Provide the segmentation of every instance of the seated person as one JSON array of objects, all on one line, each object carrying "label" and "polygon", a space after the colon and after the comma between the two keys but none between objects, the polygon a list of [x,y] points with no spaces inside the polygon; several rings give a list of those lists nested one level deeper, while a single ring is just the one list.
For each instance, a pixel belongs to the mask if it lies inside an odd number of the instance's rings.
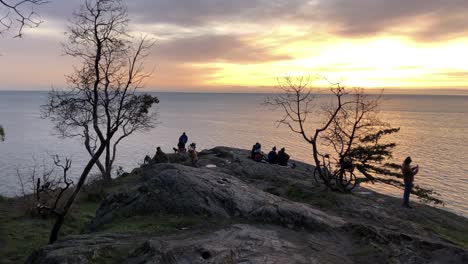
[{"label": "seated person", "polygon": [[261,146],[258,142],[254,145],[253,146],[251,152],[251,157],[254,161],[255,159],[255,157],[257,153],[261,153]]},{"label": "seated person", "polygon": [[276,147],[272,147],[274,148],[269,152],[268,157],[268,162],[271,164],[277,164],[278,162],[278,156],[276,152]]},{"label": "seated person", "polygon": [[144,163],[142,164],[149,164],[151,159],[147,154],[144,159]]},{"label": "seated person", "polygon": [[256,152],[254,157],[254,161],[259,162],[261,162],[263,159],[263,154],[261,153]]},{"label": "seated person", "polygon": [[278,164],[282,166],[287,166],[290,156],[285,152],[285,148],[282,148],[278,153],[278,158],[277,156]]},{"label": "seated person", "polygon": [[162,151],[160,147],[158,145],[156,153],[153,158],[154,162],[157,163],[167,163],[169,160],[166,154]]},{"label": "seated person", "polygon": [[198,155],[196,149],[196,143],[192,143],[189,145],[188,152],[193,166],[197,167],[198,159]]},{"label": "seated person", "polygon": [[252,155],[252,159],[258,162],[260,162],[262,161],[264,157],[263,156],[263,152],[261,150],[261,145],[258,143],[256,143],[253,147],[251,155]]}]

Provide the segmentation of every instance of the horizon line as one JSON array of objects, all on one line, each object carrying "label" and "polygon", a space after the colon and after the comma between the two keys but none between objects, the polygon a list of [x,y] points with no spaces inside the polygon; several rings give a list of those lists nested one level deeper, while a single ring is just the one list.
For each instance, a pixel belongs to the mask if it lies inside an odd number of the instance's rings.
[{"label": "horizon line", "polygon": [[[378,93],[383,90],[383,94],[394,95],[429,95],[468,96],[468,88],[362,88],[371,92],[369,94]],[[191,94],[274,94],[279,92],[271,90],[267,91],[231,91],[215,90],[217,91],[209,90],[189,90],[177,89],[173,91],[167,90],[142,89],[137,92],[154,93],[168,93]],[[39,89],[35,90],[27,89],[21,89],[17,90],[9,89],[4,90],[0,89],[0,93],[13,92],[19,92],[23,93],[32,92],[39,92],[43,93],[50,91],[50,89]],[[314,88],[320,90],[326,90],[329,88]]]}]

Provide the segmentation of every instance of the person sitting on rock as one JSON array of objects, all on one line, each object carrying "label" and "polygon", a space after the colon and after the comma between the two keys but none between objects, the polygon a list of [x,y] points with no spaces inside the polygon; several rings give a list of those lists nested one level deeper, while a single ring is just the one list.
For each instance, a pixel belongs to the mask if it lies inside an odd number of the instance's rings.
[{"label": "person sitting on rock", "polygon": [[166,154],[162,151],[160,147],[158,145],[156,152],[156,153],[153,158],[154,162],[157,163],[168,163],[169,160]]},{"label": "person sitting on rock", "polygon": [[196,143],[191,143],[189,146],[188,151],[191,161],[192,165],[196,167],[199,165],[197,165],[198,161],[198,155],[196,149]]},{"label": "person sitting on rock", "polygon": [[147,155],[146,155],[144,159],[144,163],[142,164],[146,164],[145,165],[150,163],[151,158]]},{"label": "person sitting on rock", "polygon": [[271,151],[269,152],[268,157],[268,162],[271,164],[277,164],[278,162],[278,156],[276,152],[276,147],[277,146],[273,147]]},{"label": "person sitting on rock", "polygon": [[261,146],[258,142],[253,146],[251,154],[251,158],[255,161],[260,162],[263,160],[263,154],[261,150]]},{"label": "person sitting on rock", "polygon": [[254,144],[251,151],[251,158],[254,159],[255,159],[256,152],[257,154],[260,150],[261,153],[261,147],[260,142],[259,144],[258,142]]},{"label": "person sitting on rock", "polygon": [[288,162],[290,157],[285,151],[285,148],[282,148],[278,153],[278,158],[277,156],[278,163],[279,165],[284,166],[288,166]]}]

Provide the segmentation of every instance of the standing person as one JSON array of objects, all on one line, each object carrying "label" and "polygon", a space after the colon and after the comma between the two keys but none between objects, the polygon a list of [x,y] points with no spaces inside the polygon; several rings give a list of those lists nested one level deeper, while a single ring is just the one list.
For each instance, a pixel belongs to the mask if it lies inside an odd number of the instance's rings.
[{"label": "standing person", "polygon": [[184,133],[179,137],[178,148],[179,152],[186,152],[185,146],[188,141],[188,135],[187,137],[186,132],[182,132]]},{"label": "standing person", "polygon": [[192,143],[189,145],[188,152],[193,166],[198,167],[197,162],[198,164],[198,155],[196,149],[196,143]]},{"label": "standing person", "polygon": [[405,186],[403,198],[403,206],[408,208],[412,208],[409,204],[409,199],[413,186],[414,176],[418,173],[419,169],[419,166],[417,165],[414,167],[410,166],[412,161],[411,157],[407,157],[404,161],[401,168],[404,179],[404,186]]},{"label": "standing person", "polygon": [[277,160],[279,165],[284,166],[288,166],[288,162],[290,157],[285,151],[285,148],[282,148],[278,153],[278,155]]},{"label": "standing person", "polygon": [[268,162],[271,164],[277,164],[278,162],[277,156],[278,158],[278,156],[276,152],[276,147],[277,146],[273,147],[271,151],[269,152],[268,157]]}]

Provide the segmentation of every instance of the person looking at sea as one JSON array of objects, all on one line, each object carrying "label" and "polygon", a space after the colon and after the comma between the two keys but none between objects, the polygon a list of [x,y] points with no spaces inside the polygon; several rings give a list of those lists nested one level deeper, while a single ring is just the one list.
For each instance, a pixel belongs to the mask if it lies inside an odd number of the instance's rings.
[{"label": "person looking at sea", "polygon": [[419,166],[417,165],[413,167],[411,165],[412,160],[411,157],[407,157],[404,161],[401,168],[404,179],[404,185],[403,206],[408,208],[412,208],[409,204],[409,198],[413,187],[414,177],[418,172],[419,170]]}]

